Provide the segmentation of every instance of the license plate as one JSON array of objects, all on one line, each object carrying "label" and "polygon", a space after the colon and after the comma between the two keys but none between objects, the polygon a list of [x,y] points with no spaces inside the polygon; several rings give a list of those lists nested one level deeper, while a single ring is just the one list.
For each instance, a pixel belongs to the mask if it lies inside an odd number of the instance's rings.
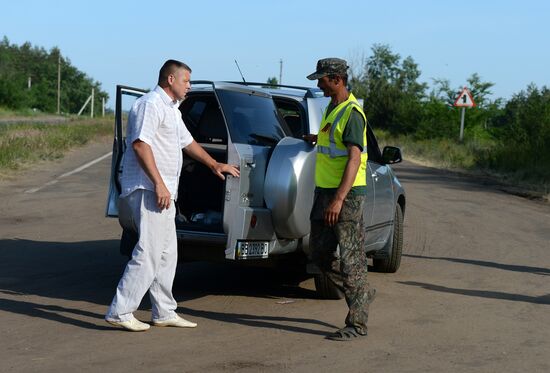
[{"label": "license plate", "polygon": [[237,244],[237,259],[265,258],[269,257],[268,256],[269,242],[265,241],[239,241]]}]

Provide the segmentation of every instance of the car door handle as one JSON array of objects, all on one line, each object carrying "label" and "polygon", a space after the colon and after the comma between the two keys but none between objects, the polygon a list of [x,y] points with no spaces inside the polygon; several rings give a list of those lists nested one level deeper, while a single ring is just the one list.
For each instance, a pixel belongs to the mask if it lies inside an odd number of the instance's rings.
[{"label": "car door handle", "polygon": [[374,180],[374,181],[378,181],[378,174],[376,173],[372,173],[371,176]]},{"label": "car door handle", "polygon": [[253,169],[256,167],[256,162],[246,162],[246,166]]}]

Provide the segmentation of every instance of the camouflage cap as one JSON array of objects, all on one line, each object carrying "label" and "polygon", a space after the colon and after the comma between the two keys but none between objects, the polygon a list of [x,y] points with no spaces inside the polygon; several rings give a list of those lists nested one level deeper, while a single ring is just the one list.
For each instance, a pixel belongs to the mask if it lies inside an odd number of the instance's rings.
[{"label": "camouflage cap", "polygon": [[335,74],[336,75],[346,75],[347,73],[348,66],[346,61],[342,59],[336,58],[327,58],[318,60],[317,67],[315,72],[307,76],[307,79],[312,80],[320,79],[324,76]]}]

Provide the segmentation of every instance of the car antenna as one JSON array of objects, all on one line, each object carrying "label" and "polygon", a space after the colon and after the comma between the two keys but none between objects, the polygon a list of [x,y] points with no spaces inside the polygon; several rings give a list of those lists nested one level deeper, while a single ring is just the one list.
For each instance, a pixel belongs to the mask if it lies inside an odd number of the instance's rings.
[{"label": "car antenna", "polygon": [[246,81],[242,73],[238,63],[236,59],[234,60],[239,72],[244,83],[246,83]]}]

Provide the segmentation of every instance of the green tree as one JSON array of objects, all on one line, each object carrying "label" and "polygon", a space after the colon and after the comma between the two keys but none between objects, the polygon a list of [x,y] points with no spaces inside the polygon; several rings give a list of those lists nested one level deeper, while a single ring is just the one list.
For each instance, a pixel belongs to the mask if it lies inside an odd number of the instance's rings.
[{"label": "green tree", "polygon": [[279,84],[277,78],[275,77],[270,77],[268,78],[266,83],[269,85],[277,85]]},{"label": "green tree", "polygon": [[508,142],[513,142],[517,144],[527,144],[530,148],[538,150],[550,149],[550,90],[545,86],[539,89],[533,82],[527,88],[514,95],[506,104],[500,116],[494,118],[494,121],[497,126],[503,129],[503,133],[502,137]]},{"label": "green tree", "polygon": [[[17,109],[22,108],[35,108],[45,112],[55,112],[57,108],[57,84],[58,62],[61,61],[61,112],[76,113],[91,93],[91,88],[95,88],[95,110],[97,115],[101,110],[101,100],[108,97],[107,93],[101,90],[101,85],[73,66],[68,59],[62,56],[61,51],[57,48],[53,48],[48,52],[43,48],[33,47],[28,41],[20,46],[10,44],[6,36],[0,43],[0,106]],[[28,86],[29,76],[32,82],[30,90]]]},{"label": "green tree", "polygon": [[363,71],[359,74],[353,73],[350,81],[354,87],[354,91],[365,97],[365,109],[369,121],[375,126],[387,129],[394,133],[406,133],[413,132],[420,122],[422,113],[422,101],[425,97],[427,85],[418,81],[421,73],[413,58],[409,56],[402,61],[400,55],[392,52],[389,46],[376,44],[372,48],[372,55],[366,61]]},{"label": "green tree", "polygon": [[[428,101],[425,108],[424,119],[417,137],[422,138],[445,137],[454,138],[458,137],[460,116],[460,109],[453,107],[454,102],[463,89],[463,86],[454,89],[450,87],[450,82],[446,79],[433,79],[433,86],[430,92]],[[477,73],[473,73],[467,80],[466,87],[470,90],[477,107],[466,109],[465,129],[466,134],[476,139],[487,139],[493,137],[489,128],[490,118],[498,114],[502,104],[502,99],[490,100],[489,97],[494,83],[483,81]],[[429,129],[425,127],[430,123],[439,123],[437,129]],[[433,104],[438,101],[441,104]]]},{"label": "green tree", "polygon": [[529,179],[539,183],[550,184],[550,124],[550,89],[545,86],[538,88],[533,82],[527,88],[514,95],[505,105],[498,115],[493,116],[491,120],[501,145],[497,147],[487,157],[485,161],[490,168],[507,172],[513,172],[525,179]]}]

